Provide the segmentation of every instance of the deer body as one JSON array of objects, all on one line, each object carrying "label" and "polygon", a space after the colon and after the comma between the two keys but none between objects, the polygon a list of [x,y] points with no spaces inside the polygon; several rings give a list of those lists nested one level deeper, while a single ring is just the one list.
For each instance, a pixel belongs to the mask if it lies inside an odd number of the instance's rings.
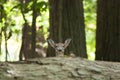
[{"label": "deer body", "polygon": [[63,43],[56,43],[51,39],[49,39],[48,42],[51,46],[52,47],[56,50],[55,51],[57,57],[60,56],[64,56],[64,51],[67,47],[69,44],[71,40],[71,39],[64,40],[66,41]]}]

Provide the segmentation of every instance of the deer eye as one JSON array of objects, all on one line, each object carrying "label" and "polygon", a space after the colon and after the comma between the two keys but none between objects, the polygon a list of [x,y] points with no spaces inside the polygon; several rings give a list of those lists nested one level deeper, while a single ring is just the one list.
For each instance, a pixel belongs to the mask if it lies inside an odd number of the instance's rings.
[{"label": "deer eye", "polygon": [[65,45],[62,46],[65,47]]},{"label": "deer eye", "polygon": [[57,45],[54,46],[57,47]]}]

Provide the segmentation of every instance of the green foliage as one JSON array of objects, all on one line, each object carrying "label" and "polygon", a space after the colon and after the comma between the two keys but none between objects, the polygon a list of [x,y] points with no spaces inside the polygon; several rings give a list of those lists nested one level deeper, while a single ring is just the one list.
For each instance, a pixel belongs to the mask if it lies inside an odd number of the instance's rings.
[{"label": "green foliage", "polygon": [[[29,0],[27,3],[23,4],[17,0],[0,0],[0,1],[0,44],[2,40],[1,36],[2,37],[3,33],[2,34],[1,32],[3,32],[6,30],[7,34],[7,36],[10,40],[11,37],[13,40],[19,40],[19,45],[21,41],[21,32],[24,21],[22,16],[21,11],[22,10],[28,23],[29,23],[30,26],[32,22],[32,9],[33,1],[35,0]],[[96,26],[95,28],[96,24],[96,0],[83,0],[84,6],[84,13],[86,29],[87,46],[87,50],[89,58],[89,59],[93,59],[93,57],[91,57],[90,53],[94,53],[95,49],[95,32]],[[48,1],[46,0],[37,0],[36,8],[37,12],[37,23],[36,21],[37,28],[41,27],[42,25],[42,29],[40,30],[38,30],[38,35],[44,35],[45,38],[47,38],[48,34],[48,28],[49,24],[48,19],[49,21],[49,16]]]},{"label": "green foliage", "polygon": [[42,1],[38,2],[37,1],[36,8],[36,9],[40,11],[41,12],[46,11],[48,8],[48,2]]},{"label": "green foliage", "polygon": [[[27,12],[32,11],[33,3],[34,0],[32,0],[26,3],[20,3],[20,2],[12,8],[12,10],[17,8],[18,9],[23,9],[23,13],[29,13]],[[48,2],[44,1],[39,1],[36,3],[36,7],[35,7],[38,12],[42,12],[47,10],[48,8]]]},{"label": "green foliage", "polygon": [[96,0],[85,0],[83,1],[84,5],[84,13],[86,26],[88,24],[89,26],[90,23],[95,24],[96,24]]},{"label": "green foliage", "polygon": [[95,53],[95,36],[96,22],[96,0],[85,0],[83,1],[84,5],[84,15],[85,19],[86,33],[86,37],[87,47],[88,57],[90,60],[94,60],[95,56],[94,51]]},{"label": "green foliage", "polygon": [[[18,1],[20,0],[0,0],[0,46],[3,41],[4,43],[3,39],[4,41],[4,32],[6,32],[7,36],[8,39],[13,40],[16,42],[19,42],[19,46],[21,41],[22,27],[24,23],[24,20],[22,14],[22,13],[24,14],[26,19],[30,26],[32,23],[32,11],[33,1],[35,0],[28,0],[30,1],[25,0],[28,2],[23,4],[20,2]],[[43,30],[42,31],[38,31],[38,35],[39,33],[45,36],[45,38],[48,34],[47,30],[49,25],[48,22],[49,13],[48,8],[48,4],[47,0],[37,0],[37,4],[35,6],[37,7],[35,7],[37,11],[37,23],[36,21],[37,27],[42,26],[43,26]],[[3,54],[4,52],[4,47],[2,50],[2,55],[5,55]],[[10,51],[11,49],[11,47],[7,47],[9,48]],[[8,45],[10,44],[8,40]],[[17,48],[17,51],[19,48],[21,47]],[[1,47],[0,49],[1,51]],[[12,54],[14,54],[13,52]]]}]

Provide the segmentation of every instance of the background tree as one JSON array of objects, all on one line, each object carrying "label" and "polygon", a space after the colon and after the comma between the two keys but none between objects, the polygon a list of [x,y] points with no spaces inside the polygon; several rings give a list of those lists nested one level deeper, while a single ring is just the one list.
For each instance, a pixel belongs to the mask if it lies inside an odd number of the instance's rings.
[{"label": "background tree", "polygon": [[[20,9],[24,22],[24,24],[22,30],[22,44],[19,56],[19,60],[23,60],[22,59],[24,55],[25,60],[26,59],[38,57],[40,56],[36,53],[35,48],[36,50],[36,22],[37,24],[36,20],[39,15],[40,15],[40,11],[43,6],[45,6],[44,9],[46,9],[46,5],[47,6],[45,2],[43,1],[37,2],[37,0],[30,1],[28,0],[20,0],[20,3],[13,8],[17,8],[16,7]],[[32,14],[32,20],[31,24],[33,25],[30,25],[30,24],[27,18],[26,19],[26,14],[30,12],[31,10]]]},{"label": "background tree", "polygon": [[26,59],[30,58],[30,55],[32,57],[31,53],[32,55],[31,48],[31,27],[28,22],[26,18],[25,13],[28,12],[27,6],[29,2],[25,0],[26,1],[20,0],[20,4],[18,5],[20,5],[20,9],[24,22],[24,24],[22,30],[22,43],[20,52],[19,56],[19,60],[22,60],[24,56],[25,60]]},{"label": "background tree", "polygon": [[[8,36],[11,28],[12,34],[12,36],[7,40],[6,38],[8,44],[7,48],[8,48],[9,55],[8,60],[12,61],[20,59],[18,58],[21,45],[21,42],[23,42],[27,45],[31,45],[31,35],[32,34],[31,29],[27,29],[30,28],[32,28],[32,18],[33,12],[32,14],[33,8],[33,2],[34,0],[0,0],[0,32],[1,30],[0,39],[1,51],[0,60],[5,61],[5,48],[4,41],[5,39],[4,34],[2,30],[2,27],[7,27],[7,38]],[[36,30],[37,34],[36,36],[37,40],[36,42],[37,48],[40,47],[44,48],[46,51],[47,46],[45,40],[48,36],[49,31],[47,30],[49,25],[48,18],[49,20],[49,9],[45,6],[48,4],[47,0],[37,0],[37,4],[35,5],[38,13],[37,12],[36,25]],[[94,53],[94,42],[95,22],[95,1],[97,0],[83,0],[84,6],[85,21],[86,27],[87,46],[88,54]],[[57,28],[60,30],[58,33],[61,33],[61,32],[63,28],[62,29],[64,22],[63,17],[62,17],[57,20],[60,20],[55,22],[60,26],[62,27]],[[63,16],[64,6],[59,6],[64,3],[64,1],[60,1],[58,8],[61,9],[61,10],[60,14],[56,14],[59,15]],[[61,34],[58,36],[62,36],[62,38],[59,37],[59,39],[55,41],[57,42],[62,41],[64,42],[64,39],[68,38],[71,38],[71,36],[69,36],[65,38]],[[24,38],[25,36],[26,42],[22,41],[22,35],[23,35],[22,30],[26,33],[29,33],[23,36]],[[28,55],[31,52],[25,48],[23,49],[26,50],[26,53],[29,52]],[[5,26],[4,22],[7,21],[8,26]],[[6,21],[4,18],[4,17],[6,14],[7,18]],[[23,1],[24,3],[25,4],[20,3],[20,1]],[[66,53],[69,53],[68,50],[66,50]],[[27,37],[30,37],[30,39],[27,39],[26,40]],[[89,57],[89,59],[91,59],[90,55],[88,55]],[[68,48],[72,45],[73,41]],[[21,28],[27,28],[24,30]],[[25,16],[25,20],[24,18],[23,16]],[[59,10],[55,11],[58,12],[58,11]],[[30,46],[26,47],[29,48],[29,47]],[[31,54],[30,58],[32,56]],[[27,24],[24,23],[26,23],[27,21]],[[26,26],[28,27],[23,27]],[[76,42],[75,39],[74,41]],[[70,51],[73,52],[75,51]],[[4,6],[4,10],[3,8]],[[22,12],[21,10],[22,8]],[[56,18],[58,18],[57,16]],[[26,22],[25,21],[26,18]],[[62,26],[60,25],[62,24]],[[94,59],[93,57],[92,59]]]},{"label": "background tree", "polygon": [[[24,48],[23,48],[21,48],[21,52],[20,53],[23,53],[23,49],[25,50],[25,54],[26,52],[28,55],[26,55],[28,57],[32,57],[37,55],[35,55],[30,53],[34,50],[35,52],[35,48],[36,44],[38,45],[38,42],[36,42],[31,43],[33,40],[36,41],[35,34],[39,32],[39,38],[42,34],[43,37],[42,38],[48,34],[47,30],[48,26],[48,22],[47,22],[48,17],[47,12],[48,12],[47,1],[43,0],[10,0],[0,0],[0,47],[1,45],[0,49],[1,51],[0,60],[5,60],[5,45],[2,43],[7,42],[8,44],[6,48],[8,48],[8,51],[10,54],[8,58],[8,60],[18,60],[18,55],[21,61],[21,57],[25,56],[25,55],[24,54],[20,55],[22,54],[19,55],[20,46],[21,46],[21,34],[23,35],[24,39],[22,39],[23,40],[22,47],[24,42]],[[43,44],[46,42],[41,42],[42,40],[37,38],[37,41],[39,41],[41,47],[45,46],[41,44]],[[12,35],[8,41],[9,33],[11,34],[12,32]],[[33,11],[36,15],[33,20]],[[33,8],[33,1],[35,1],[34,4],[35,4]],[[32,36],[32,32],[34,31],[34,34]],[[34,27],[34,30],[30,28]],[[43,26],[43,28],[39,28],[39,27]],[[31,44],[34,44],[34,46],[31,46]],[[32,50],[32,51],[30,47],[33,47]],[[6,41],[5,38],[5,34],[6,36]],[[35,30],[36,30],[38,31],[35,32]],[[47,24],[45,23],[46,21],[47,23]],[[34,7],[34,12],[33,10]],[[33,25],[31,24],[34,23]],[[23,25],[23,30],[22,28]],[[44,15],[44,19],[43,17]],[[12,44],[12,48],[11,46]],[[25,34],[22,34],[23,33]]]},{"label": "background tree", "polygon": [[[72,39],[72,41],[66,51],[66,54],[69,54],[70,52],[75,53],[75,55],[83,57],[87,57],[86,51],[85,32],[84,20],[83,9],[83,5],[82,0],[70,0],[72,1],[66,0],[49,0],[50,8],[50,33],[49,38],[52,38],[54,41],[59,42],[63,42],[65,39],[70,38]],[[53,48],[52,50],[50,46],[48,49],[48,56],[54,56],[53,52],[54,54]]]},{"label": "background tree", "polygon": [[97,24],[96,39],[96,60],[114,61],[120,61],[120,55],[119,57],[120,53],[120,4],[119,6],[120,2],[119,0],[98,0],[97,3]]},{"label": "background tree", "polygon": [[36,55],[35,51],[36,45],[36,23],[37,13],[41,11],[37,11],[36,7],[37,1],[38,0],[33,0],[32,11],[33,11],[32,16],[33,16],[32,19],[32,32],[31,30],[32,34],[31,39],[32,39],[31,46],[31,52],[33,53],[32,57],[33,55],[33,58],[38,56]]},{"label": "background tree", "polygon": [[[5,48],[4,46],[5,50],[5,61],[8,61],[8,56],[9,54],[8,49],[7,45],[8,47],[8,42],[7,42],[9,38],[10,40],[10,38],[12,35],[12,29],[9,27],[13,25],[13,23],[8,21],[12,19],[10,17],[9,19],[9,14],[8,13],[10,9],[8,9],[8,12],[3,5],[4,4],[8,2],[6,0],[4,1],[0,1],[0,3],[3,3],[1,4],[0,5],[0,12],[1,10],[0,15],[1,16],[0,19],[1,28],[0,31],[0,46],[2,42],[2,37],[4,37],[4,44]],[[0,54],[1,52],[1,46],[0,48]],[[2,34],[3,34],[3,35],[2,36]]]}]

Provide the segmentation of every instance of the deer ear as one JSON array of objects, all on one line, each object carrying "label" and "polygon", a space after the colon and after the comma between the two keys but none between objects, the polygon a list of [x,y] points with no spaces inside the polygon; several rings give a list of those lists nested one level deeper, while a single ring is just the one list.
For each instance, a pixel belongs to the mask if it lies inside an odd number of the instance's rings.
[{"label": "deer ear", "polygon": [[55,48],[55,44],[53,40],[51,39],[49,39],[47,40],[50,45],[54,48]]},{"label": "deer ear", "polygon": [[66,39],[64,44],[65,46],[64,47],[66,48],[68,46],[71,41],[71,39],[67,39],[67,41]]}]

